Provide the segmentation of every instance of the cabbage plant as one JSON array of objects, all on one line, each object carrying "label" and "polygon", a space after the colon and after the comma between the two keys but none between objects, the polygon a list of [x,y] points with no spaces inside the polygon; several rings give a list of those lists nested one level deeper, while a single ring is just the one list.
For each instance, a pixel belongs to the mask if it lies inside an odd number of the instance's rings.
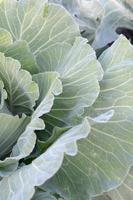
[{"label": "cabbage plant", "polygon": [[[57,3],[65,7],[69,12],[75,19],[79,25],[80,27],[80,31],[83,37],[87,38],[89,43],[92,44],[93,48],[95,49],[99,49],[104,47],[104,49],[108,47],[107,45],[111,43],[117,39],[118,37],[119,32],[124,33],[123,29],[132,30],[133,24],[133,1],[131,0],[66,0],[49,0],[47,1]],[[130,34],[129,33],[129,38],[130,38]]]},{"label": "cabbage plant", "polygon": [[132,172],[128,173],[133,163],[133,94],[132,90],[133,82],[133,48],[129,41],[122,35],[116,40],[112,46],[102,53],[98,60],[95,52],[86,39],[81,36],[79,26],[75,20],[64,7],[59,4],[50,3],[46,0],[1,0],[0,3],[0,151],[0,200],[57,200],[61,199],[68,200],[87,200],[103,198],[114,198],[112,193],[107,192],[121,185]]}]

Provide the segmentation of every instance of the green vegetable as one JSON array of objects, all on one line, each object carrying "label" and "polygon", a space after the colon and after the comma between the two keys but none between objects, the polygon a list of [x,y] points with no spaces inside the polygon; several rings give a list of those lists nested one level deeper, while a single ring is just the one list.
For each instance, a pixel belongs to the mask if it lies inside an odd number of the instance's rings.
[{"label": "green vegetable", "polygon": [[[133,48],[130,42],[122,34],[109,48],[106,42],[107,47],[97,59],[95,51],[88,43],[94,41],[99,33],[97,28],[100,24],[101,15],[94,17],[97,10],[103,10],[101,2],[94,1],[93,4],[87,2],[75,4],[59,2],[51,3],[46,0],[4,0],[0,2],[0,178],[0,200],[28,200],[32,199],[57,200],[90,200],[104,198],[113,200],[118,197],[114,191],[107,192],[117,188],[120,194],[126,177],[133,163],[133,94],[132,90],[133,82]],[[85,29],[87,36],[82,35],[88,39],[83,38],[80,34],[84,29],[80,22],[79,25],[64,7],[59,4],[63,4],[67,9],[74,8],[78,9],[79,19],[85,20],[87,18]],[[94,4],[98,6],[94,13],[87,16],[87,9],[92,10]],[[94,30],[90,33],[91,22],[96,22]],[[128,182],[132,172],[131,170],[126,180]],[[127,183],[128,188],[132,187]]]}]

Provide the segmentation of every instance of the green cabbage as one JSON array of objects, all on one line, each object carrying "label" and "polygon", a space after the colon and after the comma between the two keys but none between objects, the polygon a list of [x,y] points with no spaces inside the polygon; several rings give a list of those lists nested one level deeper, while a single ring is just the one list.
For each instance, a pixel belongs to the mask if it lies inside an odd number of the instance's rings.
[{"label": "green cabbage", "polygon": [[[98,59],[95,52],[92,47],[88,44],[88,40],[92,41],[98,33],[97,30],[100,20],[89,36],[82,35],[88,39],[83,38],[80,34],[84,26],[77,22],[61,4],[61,2],[52,3],[45,0],[4,0],[0,2],[0,200],[60,200],[84,200],[95,199],[96,196],[104,194],[97,198],[110,198],[113,200],[119,195],[113,191],[109,191],[118,187],[118,192],[121,193],[121,183],[125,184],[124,180],[128,174],[127,180],[132,172],[128,173],[133,163],[133,96],[133,48],[129,41],[122,35],[115,41],[113,45],[102,53]],[[90,30],[87,27],[91,26],[91,22],[97,18],[93,19],[84,12],[85,5],[88,5],[87,10],[95,5],[85,2],[86,4],[77,4],[80,6],[79,13],[84,15],[81,21],[87,18],[86,31]],[[74,7],[69,3],[68,10]],[[102,9],[101,4],[98,4],[100,9]],[[127,187],[131,187],[127,182]]]}]

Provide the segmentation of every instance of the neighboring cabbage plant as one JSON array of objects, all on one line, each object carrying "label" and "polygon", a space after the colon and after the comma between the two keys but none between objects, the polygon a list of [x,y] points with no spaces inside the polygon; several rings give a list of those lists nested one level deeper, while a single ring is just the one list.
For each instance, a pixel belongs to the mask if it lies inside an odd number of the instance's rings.
[{"label": "neighboring cabbage plant", "polygon": [[133,42],[133,37],[130,32],[132,31],[133,33],[133,0],[66,0],[49,0],[49,2],[52,2],[60,4],[65,7],[76,20],[80,27],[80,31],[83,37],[87,38],[89,43],[92,44],[93,48],[97,49],[101,52],[108,47],[117,39],[120,33],[126,35],[130,40],[131,38]]},{"label": "neighboring cabbage plant", "polygon": [[130,43],[122,34],[115,43],[109,48],[97,59],[94,51],[85,38],[81,37],[79,27],[74,19],[65,8],[58,4],[50,3],[44,0],[4,0],[0,2],[0,200],[56,200],[62,198],[66,200],[89,200],[96,196],[119,186],[124,180],[130,168],[133,164],[133,94],[132,90],[133,82],[133,48]]},{"label": "neighboring cabbage plant", "polygon": [[65,7],[76,21],[79,25],[80,29],[80,31],[83,37],[87,38],[88,42],[91,44],[94,40],[95,39],[97,30],[100,24],[104,14],[104,9],[100,3],[99,0],[47,0],[50,2],[56,3],[61,5]]}]

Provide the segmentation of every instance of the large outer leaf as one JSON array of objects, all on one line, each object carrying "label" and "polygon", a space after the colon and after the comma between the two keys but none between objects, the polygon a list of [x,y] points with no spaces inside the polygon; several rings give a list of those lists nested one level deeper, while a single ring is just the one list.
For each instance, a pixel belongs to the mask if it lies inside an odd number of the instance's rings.
[{"label": "large outer leaf", "polygon": [[60,73],[61,78],[63,85],[63,93],[58,97],[56,97],[54,105],[51,112],[47,115],[46,119],[48,122],[52,122],[56,126],[60,126],[66,124],[75,123],[76,118],[84,112],[84,108],[92,105],[99,93],[99,85],[98,80],[102,79],[103,72],[101,67],[99,63],[96,59],[95,53],[91,47],[87,43],[86,45],[87,40],[79,37],[75,41],[74,45],[72,46],[65,43],[60,43],[53,46],[44,51],[37,57],[37,61],[41,72],[46,71],[56,71]]},{"label": "large outer leaf", "polygon": [[128,174],[128,175],[125,180],[122,184],[122,185],[118,187],[118,188],[107,193],[108,195],[111,199],[112,200],[117,200],[115,199],[120,200],[132,200],[133,198],[133,167]]},{"label": "large outer leaf", "polygon": [[55,177],[50,180],[45,186],[54,192],[58,193],[70,200],[85,200],[104,191],[117,187],[123,180],[130,166],[133,162],[133,133],[132,135],[133,127],[133,94],[132,90],[133,82],[133,48],[125,37],[121,36],[100,58],[100,61],[104,69],[105,73],[104,77],[100,84],[101,88],[100,94],[93,107],[86,112],[87,115],[94,117],[111,109],[115,111],[111,120],[105,123],[97,123],[92,125],[91,132],[88,138],[79,143],[79,154],[72,158],[66,157],[64,164]]},{"label": "large outer leaf", "polygon": [[6,178],[3,178],[1,182],[0,183],[0,192],[1,190],[0,200],[30,200],[34,193],[34,186],[38,186],[40,185],[54,175],[60,167],[62,163],[63,159],[65,153],[69,155],[75,155],[77,152],[76,141],[87,136],[90,130],[90,127],[88,123],[87,119],[85,119],[82,124],[76,126],[72,128],[66,132],[45,152],[39,157],[36,159],[29,165],[22,167],[11,175]]},{"label": "large outer leaf", "polygon": [[105,200],[103,199],[108,200],[132,200],[133,198],[133,169],[132,167],[126,178],[124,182],[117,188],[108,192],[109,193],[106,193],[101,196],[93,198],[92,200]]},{"label": "large outer leaf", "polygon": [[37,100],[39,95],[38,88],[37,84],[31,80],[33,79],[29,73],[29,72],[20,69],[20,67],[21,67],[19,62],[11,58],[6,58],[3,53],[0,53],[0,77],[4,84],[4,86],[7,92],[7,98],[9,106],[10,111],[15,114],[28,113],[30,113],[32,110],[36,100]]},{"label": "large outer leaf", "polygon": [[69,42],[73,42],[75,36],[79,35],[79,31],[78,26],[73,19],[67,12],[64,8],[58,5],[50,4],[45,4],[46,1],[42,0],[38,1],[34,0],[22,0],[18,1],[14,0],[10,1],[11,0],[4,0],[0,5],[0,27],[8,30],[11,34],[14,39],[14,41],[23,40],[27,41],[28,44],[33,54],[36,55],[41,51],[50,46],[58,42],[66,41]]}]

